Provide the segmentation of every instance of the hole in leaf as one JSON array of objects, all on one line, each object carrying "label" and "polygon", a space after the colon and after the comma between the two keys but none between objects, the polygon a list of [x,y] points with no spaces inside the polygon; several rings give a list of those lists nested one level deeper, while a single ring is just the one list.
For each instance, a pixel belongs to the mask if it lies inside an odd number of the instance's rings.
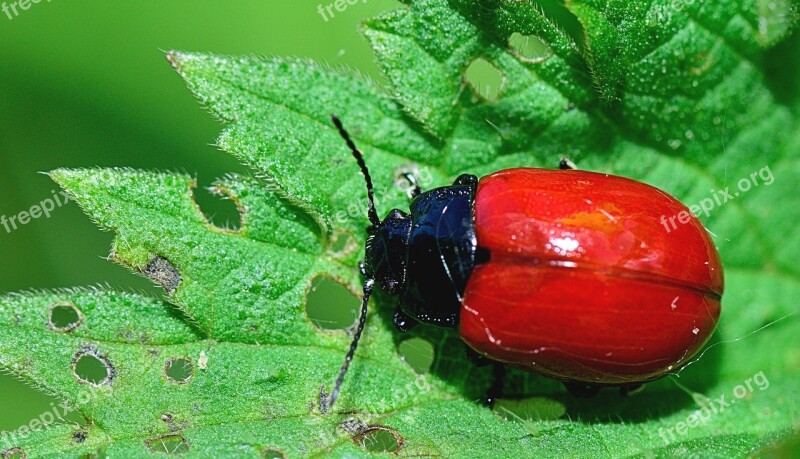
[{"label": "hole in leaf", "polygon": [[374,453],[388,452],[391,453],[397,452],[402,448],[403,442],[403,438],[396,432],[392,429],[382,426],[370,426],[365,430],[354,438],[355,442],[367,451]]},{"label": "hole in leaf", "polygon": [[204,215],[209,223],[220,229],[235,231],[239,231],[242,226],[242,215],[236,201],[225,187],[219,184],[216,184],[209,188],[199,188],[193,190],[193,196],[198,207]]},{"label": "hole in leaf", "polygon": [[416,373],[421,374],[428,373],[433,363],[435,356],[435,350],[433,345],[428,340],[416,337],[402,341],[398,347],[398,352],[401,358],[412,367]]},{"label": "hole in leaf", "polygon": [[50,310],[48,319],[50,328],[59,332],[69,332],[75,330],[81,325],[83,318],[81,311],[73,304],[68,302],[61,302],[53,305]]},{"label": "hole in leaf", "polygon": [[550,57],[553,53],[551,48],[543,41],[538,37],[534,35],[525,35],[515,32],[509,39],[508,43],[511,52],[524,62],[533,63],[539,63]]},{"label": "hole in leaf", "polygon": [[26,459],[28,455],[20,448],[17,447],[2,451],[2,459]]},{"label": "hole in leaf", "polygon": [[331,243],[331,250],[334,252],[339,252],[343,251],[346,247],[348,243],[348,235],[342,233],[338,233]]},{"label": "hole in leaf", "polygon": [[156,255],[147,265],[142,271],[143,274],[163,287],[168,294],[172,294],[180,284],[181,278],[179,271],[174,265],[165,258]]},{"label": "hole in leaf", "polygon": [[566,407],[561,403],[555,400],[544,397],[533,397],[519,400],[513,399],[498,399],[493,410],[506,419],[526,423],[534,421],[553,420],[560,418],[566,413]]},{"label": "hole in leaf", "polygon": [[73,433],[72,438],[76,443],[84,443],[87,437],[87,432],[81,430]]},{"label": "hole in leaf", "polygon": [[478,58],[473,60],[466,70],[464,76],[467,82],[475,94],[489,102],[497,101],[505,85],[505,78],[502,72],[490,62],[483,58]]},{"label": "hole in leaf", "polygon": [[146,445],[151,451],[159,453],[170,454],[182,454],[189,451],[189,445],[185,437],[179,434],[167,434],[146,441]]},{"label": "hole in leaf", "polygon": [[346,329],[354,324],[359,311],[360,301],[351,291],[341,284],[326,276],[317,276],[312,281],[306,296],[306,312],[309,318],[316,327],[326,330],[333,330]]},{"label": "hole in leaf", "polygon": [[351,233],[344,231],[335,231],[330,240],[329,247],[329,252],[334,256],[338,258],[344,258],[355,252],[359,247]]},{"label": "hole in leaf", "polygon": [[192,360],[186,357],[181,357],[179,358],[172,358],[166,361],[165,366],[165,375],[170,381],[179,384],[185,384],[189,382],[193,375],[194,367]]},{"label": "hole in leaf", "polygon": [[99,354],[97,350],[92,348],[88,348],[78,352],[73,359],[72,366],[74,374],[80,383],[89,384],[97,386],[106,384],[110,384],[115,375],[115,371],[113,367],[106,357]]},{"label": "hole in leaf", "polygon": [[265,459],[285,459],[285,455],[282,451],[276,448],[266,447],[261,450],[261,457]]}]

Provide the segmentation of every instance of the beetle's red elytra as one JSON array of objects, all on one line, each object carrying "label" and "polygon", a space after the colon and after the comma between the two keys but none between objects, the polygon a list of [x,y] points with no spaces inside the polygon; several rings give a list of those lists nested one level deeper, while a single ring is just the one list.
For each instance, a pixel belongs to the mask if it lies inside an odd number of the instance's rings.
[{"label": "beetle's red elytra", "polygon": [[697,219],[667,235],[661,226],[660,216],[686,210],[679,201],[654,187],[625,178],[582,171],[520,168],[497,172],[479,180],[474,209],[478,245],[491,252],[491,261],[475,266],[467,286],[459,319],[461,336],[471,348],[492,359],[561,380],[605,384],[626,384],[654,379],[685,364],[711,336],[719,317],[724,276],[715,246],[704,228]]},{"label": "beetle's red elytra", "polygon": [[351,150],[365,176],[369,200],[369,226],[362,271],[366,279],[359,324],[331,395],[321,398],[322,412],[333,406],[365,325],[367,304],[374,285],[399,298],[393,324],[402,332],[419,323],[457,329],[475,363],[495,364],[495,381],[487,394],[487,403],[502,395],[503,364],[557,378],[575,395],[590,395],[603,386],[619,386],[626,389],[660,377],[685,365],[712,335],[719,317],[724,278],[717,249],[697,218],[669,233],[662,230],[661,216],[689,212],[677,199],[654,187],[622,177],[577,170],[565,159],[559,169],[518,168],[499,171],[480,179],[468,173],[457,178],[453,185],[422,192],[412,177],[407,177],[415,189],[408,213],[395,208],[381,221],[374,206],[372,180],[363,158],[337,117],[331,118]]}]

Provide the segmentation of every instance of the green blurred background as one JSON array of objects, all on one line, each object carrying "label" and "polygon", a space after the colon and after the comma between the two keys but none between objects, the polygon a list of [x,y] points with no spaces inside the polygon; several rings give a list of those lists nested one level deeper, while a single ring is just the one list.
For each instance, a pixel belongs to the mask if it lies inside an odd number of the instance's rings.
[{"label": "green blurred background", "polygon": [[[284,55],[307,56],[334,66],[346,65],[378,78],[371,52],[357,30],[358,21],[400,4],[393,0],[367,0],[356,3],[326,22],[316,9],[334,0],[280,2],[249,0],[228,1],[188,0],[130,2],[89,0],[78,2],[42,0],[12,19],[0,12],[0,196],[0,216],[13,216],[50,197],[57,188],[42,172],[61,167],[119,166],[189,172],[198,178],[197,198],[206,214],[213,214],[215,223],[235,222],[236,215],[232,205],[210,196],[204,190],[217,176],[244,168],[212,145],[222,126],[197,104],[163,57],[163,50],[176,49],[236,55]],[[106,260],[113,235],[99,231],[72,202],[54,211],[49,219],[39,218],[9,233],[0,225],[0,292],[106,284],[119,288],[143,290],[161,295],[149,282]],[[51,400],[11,377],[0,374],[0,431],[13,430],[50,408]]]}]

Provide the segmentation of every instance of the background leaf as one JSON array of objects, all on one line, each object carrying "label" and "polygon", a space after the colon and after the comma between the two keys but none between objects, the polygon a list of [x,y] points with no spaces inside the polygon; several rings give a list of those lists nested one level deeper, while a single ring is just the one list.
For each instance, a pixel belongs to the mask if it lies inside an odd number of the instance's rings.
[{"label": "background leaf", "polygon": [[[2,301],[1,365],[45,389],[75,402],[85,385],[69,367],[87,349],[114,365],[114,377],[99,386],[111,388],[80,407],[89,422],[82,427],[41,431],[19,444],[38,454],[155,454],[160,446],[189,455],[258,455],[274,447],[290,455],[367,455],[366,438],[383,428],[402,438],[401,455],[591,457],[660,456],[743,456],[761,449],[797,430],[799,357],[797,300],[800,296],[797,268],[791,263],[800,249],[795,231],[800,130],[797,126],[797,77],[761,62],[797,46],[796,33],[785,44],[796,3],[725,2],[618,2],[570,1],[560,13],[543,11],[528,2],[474,2],[423,0],[365,23],[364,31],[386,73],[393,98],[365,78],[301,60],[240,58],[173,52],[167,56],[200,100],[228,125],[218,144],[250,167],[257,177],[227,176],[214,187],[239,204],[241,227],[221,229],[208,221],[192,200],[192,177],[114,169],[57,170],[51,174],[100,226],[116,233],[112,258],[164,285],[169,306],[136,295],[85,291],[7,296]],[[380,295],[336,413],[321,415],[315,406],[321,385],[332,382],[349,339],[344,332],[321,332],[307,319],[303,304],[314,278],[327,275],[356,293],[360,285],[355,267],[363,241],[363,206],[352,207],[353,197],[363,195],[363,183],[327,118],[332,111],[342,116],[374,170],[381,211],[406,205],[399,173],[410,169],[437,187],[464,171],[483,174],[505,167],[527,165],[553,166],[566,153],[583,168],[624,175],[661,187],[691,206],[716,196],[727,187],[736,194],[729,203],[714,205],[701,217],[720,248],[727,276],[721,324],[705,353],[677,375],[649,384],[644,392],[624,399],[607,392],[592,400],[572,399],[555,381],[512,371],[506,393],[537,398],[524,403],[552,409],[515,409],[501,417],[475,403],[488,384],[488,371],[469,367],[455,333],[421,329],[408,334],[434,343],[435,359],[428,375],[417,375],[397,354],[400,338],[391,329],[392,300]],[[487,100],[462,81],[475,59],[486,60],[505,80],[496,101]],[[84,312],[88,320],[70,333],[53,330],[45,319],[53,305],[67,302]],[[545,59],[524,59],[513,35],[535,36],[551,50]],[[167,361],[184,356],[194,369],[190,380],[179,384],[164,374]],[[581,40],[562,15],[573,12],[585,35]],[[174,329],[176,342],[160,342],[158,331]],[[37,347],[27,352],[19,344],[32,335]],[[137,326],[119,334],[121,323]],[[777,81],[795,88],[776,90]]]}]

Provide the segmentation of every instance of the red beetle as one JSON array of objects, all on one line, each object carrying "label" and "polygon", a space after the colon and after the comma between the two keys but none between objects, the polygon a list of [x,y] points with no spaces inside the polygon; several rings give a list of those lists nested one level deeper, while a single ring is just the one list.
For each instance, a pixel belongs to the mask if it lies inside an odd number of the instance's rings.
[{"label": "red beetle", "polygon": [[632,387],[660,377],[685,365],[711,336],[719,317],[723,275],[718,253],[706,230],[696,218],[667,232],[662,220],[689,211],[677,199],[651,186],[625,178],[571,169],[568,161],[562,161],[561,170],[522,168],[503,170],[481,178],[462,174],[453,185],[421,193],[416,186],[409,214],[396,209],[380,221],[373,203],[372,182],[362,156],[337,117],[332,119],[357,160],[367,181],[370,223],[362,272],[366,277],[360,322],[326,409],[333,405],[363,329],[368,300],[375,281],[386,292],[400,297],[394,325],[403,332],[418,322],[458,329],[475,362],[496,363],[495,382],[487,395],[489,403],[502,393],[503,363],[560,380],[576,395],[590,395],[603,386]]}]

